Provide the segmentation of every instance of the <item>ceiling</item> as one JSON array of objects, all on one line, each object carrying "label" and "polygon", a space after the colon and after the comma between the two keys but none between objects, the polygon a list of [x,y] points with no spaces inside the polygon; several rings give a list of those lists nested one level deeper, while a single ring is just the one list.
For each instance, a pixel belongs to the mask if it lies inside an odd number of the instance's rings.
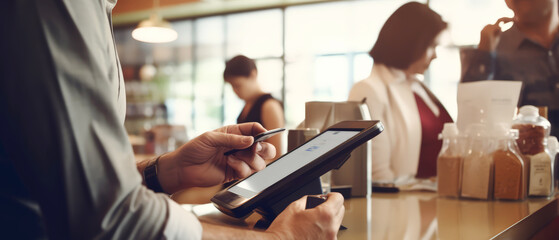
[{"label": "ceiling", "polygon": [[[313,3],[338,1],[342,0],[159,0],[159,14],[164,18],[168,20],[191,18],[205,16],[247,11],[281,7]],[[148,18],[152,11],[154,0],[118,0],[117,4],[113,11],[113,23],[115,26],[124,25],[134,25],[138,23],[142,20]]]},{"label": "ceiling", "polygon": [[[113,10],[113,15],[117,16],[121,14],[131,13],[141,11],[149,10],[154,7],[154,0],[117,0],[117,4]],[[164,8],[165,7],[171,7],[176,5],[187,4],[191,3],[202,2],[202,0],[159,0],[159,6]]]}]

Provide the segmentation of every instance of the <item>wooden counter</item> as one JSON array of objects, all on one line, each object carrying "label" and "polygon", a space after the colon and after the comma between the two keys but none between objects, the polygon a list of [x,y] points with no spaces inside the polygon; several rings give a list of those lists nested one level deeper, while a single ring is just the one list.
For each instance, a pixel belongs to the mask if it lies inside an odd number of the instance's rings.
[{"label": "wooden counter", "polygon": [[[370,198],[354,198],[345,200],[346,213],[342,224],[349,229],[339,231],[338,239],[380,239],[385,240],[420,239],[528,239],[535,233],[552,221],[558,214],[557,198],[537,199],[530,199],[520,202],[463,200],[438,198],[436,193],[420,192],[402,192],[396,193],[373,194]],[[233,225],[251,228],[259,218],[259,214],[253,214],[244,221],[231,218],[221,213],[210,204],[203,205],[182,205],[188,209],[193,209],[194,213],[203,221]]]},{"label": "wooden counter", "polygon": [[440,198],[434,193],[416,192],[406,192],[395,194],[373,194],[371,198],[358,198],[346,200],[346,213],[342,224],[349,229],[339,233],[339,239],[440,239],[512,239],[528,239],[557,216],[557,202],[556,198],[542,199],[530,199],[520,202],[463,200]]}]

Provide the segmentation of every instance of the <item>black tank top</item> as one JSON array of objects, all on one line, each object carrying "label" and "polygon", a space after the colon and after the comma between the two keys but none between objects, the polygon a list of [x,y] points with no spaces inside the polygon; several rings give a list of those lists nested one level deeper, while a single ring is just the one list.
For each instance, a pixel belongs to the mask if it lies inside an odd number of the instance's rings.
[{"label": "black tank top", "polygon": [[278,101],[269,94],[263,94],[257,99],[251,108],[246,116],[247,117],[242,118],[242,111],[241,113],[238,117],[237,119],[237,123],[253,122],[257,122],[261,124],[262,124],[262,117],[261,119],[262,113],[262,106],[267,100],[272,99]]}]

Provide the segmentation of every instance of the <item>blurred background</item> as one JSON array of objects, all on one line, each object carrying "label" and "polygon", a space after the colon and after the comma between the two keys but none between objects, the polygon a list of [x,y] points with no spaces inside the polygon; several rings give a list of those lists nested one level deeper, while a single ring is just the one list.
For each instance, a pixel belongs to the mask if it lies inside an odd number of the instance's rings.
[{"label": "blurred background", "polygon": [[[178,144],[206,131],[234,123],[244,104],[235,94],[230,85],[225,83],[222,76],[226,60],[240,53],[256,60],[261,87],[284,103],[286,128],[295,128],[305,118],[304,103],[308,101],[346,101],[352,84],[370,75],[372,60],[367,54],[375,42],[382,25],[391,13],[407,1],[395,0],[354,0],[348,1],[290,0],[161,0],[119,0],[113,12],[113,19],[115,38],[126,84],[127,98],[127,115],[125,125],[134,144],[145,145],[144,139],[154,138],[148,133],[156,126],[173,126],[187,133],[172,142]],[[452,117],[457,118],[456,90],[460,75],[459,47],[478,45],[480,31],[486,24],[493,23],[500,17],[513,15],[502,0],[432,0],[419,2],[427,3],[449,23],[449,32],[442,46],[437,49],[438,58],[434,60],[425,76],[425,82],[447,108]],[[171,23],[171,27],[178,33],[178,39],[169,43],[145,43],[133,39],[131,34],[140,21],[148,18],[158,8],[157,14]]]}]

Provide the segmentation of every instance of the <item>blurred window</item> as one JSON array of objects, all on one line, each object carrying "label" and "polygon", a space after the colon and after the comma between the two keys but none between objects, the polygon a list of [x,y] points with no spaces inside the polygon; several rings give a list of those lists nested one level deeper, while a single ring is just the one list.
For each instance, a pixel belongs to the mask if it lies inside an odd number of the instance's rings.
[{"label": "blurred window", "polygon": [[[230,85],[224,83],[222,76],[225,61],[239,53],[255,59],[259,72],[259,81],[264,90],[283,101],[287,128],[295,128],[304,118],[304,106],[306,101],[345,101],[353,83],[369,76],[373,62],[368,53],[385,21],[406,0],[357,0],[309,4],[175,21],[171,24],[180,33],[177,41],[165,44],[149,44],[137,42],[131,38],[132,27],[115,27],[115,37],[126,83],[128,101],[126,127],[129,132],[138,133],[154,124],[164,121],[172,124],[185,125],[190,137],[226,124],[234,124],[244,104],[233,92]],[[498,18],[513,15],[502,0],[430,0],[428,4],[449,23],[449,31],[443,45],[437,49],[438,58],[433,61],[425,77],[425,82],[441,100],[452,116],[456,117],[456,90],[460,75],[460,62],[458,52],[459,47],[478,45],[480,30],[487,24],[494,23]],[[161,102],[166,106],[165,115],[159,115]]]}]

